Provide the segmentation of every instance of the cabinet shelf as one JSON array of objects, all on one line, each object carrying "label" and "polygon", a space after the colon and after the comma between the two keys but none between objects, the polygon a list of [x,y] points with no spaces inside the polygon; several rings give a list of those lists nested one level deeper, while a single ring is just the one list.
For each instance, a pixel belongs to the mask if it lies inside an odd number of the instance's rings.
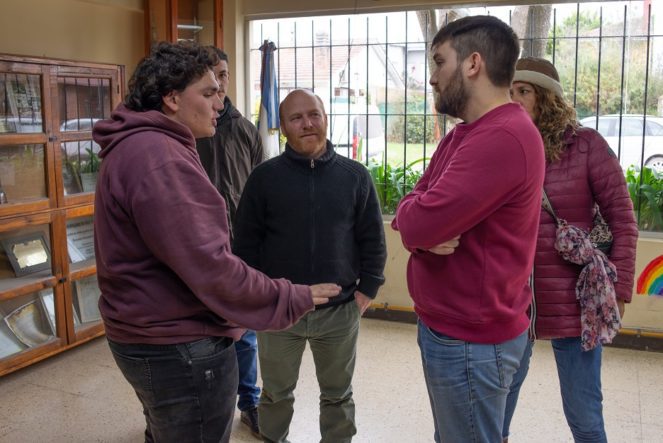
[{"label": "cabinet shelf", "polygon": [[46,270],[18,278],[0,280],[0,301],[5,300],[33,292],[56,286],[57,280],[52,274],[50,270]]},{"label": "cabinet shelf", "polygon": [[70,275],[72,280],[75,280],[97,274],[96,273],[96,266],[95,259],[93,258],[81,262],[75,263],[70,264]]}]

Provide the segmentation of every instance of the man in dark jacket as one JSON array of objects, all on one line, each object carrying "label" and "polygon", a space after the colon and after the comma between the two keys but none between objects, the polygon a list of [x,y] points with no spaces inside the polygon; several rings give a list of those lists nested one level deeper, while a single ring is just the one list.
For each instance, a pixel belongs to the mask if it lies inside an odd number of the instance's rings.
[{"label": "man in dark jacket", "polygon": [[260,431],[266,442],[286,442],[293,411],[294,394],[302,356],[307,341],[313,354],[320,391],[320,426],[323,442],[349,442],[356,431],[351,383],[354,370],[359,320],[382,284],[386,253],[382,219],[376,193],[367,169],[361,164],[336,154],[331,143],[326,139],[327,119],[321,99],[309,91],[295,90],[288,95],[280,106],[281,129],[287,140],[285,152],[257,167],[247,181],[237,214],[234,249],[239,256],[268,275],[306,284],[331,280],[342,287],[341,294],[305,317],[289,329],[279,332],[258,333],[259,355],[263,385],[259,408]]},{"label": "man in dark jacket", "polygon": [[340,288],[335,285],[301,286],[282,280],[273,280],[251,268],[231,253],[224,201],[205,174],[195,149],[195,137],[212,137],[221,103],[217,95],[218,85],[210,68],[218,61],[198,45],[160,43],[137,67],[130,81],[128,96],[113,112],[110,119],[98,122],[93,129],[94,140],[102,146],[102,161],[95,198],[94,234],[98,280],[101,293],[99,305],[111,351],[118,366],[141,402],[146,420],[145,442],[229,442],[237,389],[237,364],[233,341],[244,335],[243,325],[256,329],[280,329],[291,325],[306,312],[338,293]]},{"label": "man in dark jacket", "polygon": [[[232,241],[236,209],[245,183],[253,168],[263,160],[263,146],[258,132],[254,125],[237,110],[226,95],[229,82],[228,57],[226,53],[213,46],[207,48],[218,57],[219,61],[212,69],[219,85],[218,95],[224,105],[217,120],[215,136],[196,140],[196,148],[202,164],[210,179],[226,202],[230,237]],[[237,355],[239,377],[238,394],[239,398],[237,405],[241,412],[241,421],[247,425],[255,437],[260,437],[258,425],[257,408],[260,390],[256,385],[257,377],[257,342],[255,330],[249,330],[234,344]]]}]

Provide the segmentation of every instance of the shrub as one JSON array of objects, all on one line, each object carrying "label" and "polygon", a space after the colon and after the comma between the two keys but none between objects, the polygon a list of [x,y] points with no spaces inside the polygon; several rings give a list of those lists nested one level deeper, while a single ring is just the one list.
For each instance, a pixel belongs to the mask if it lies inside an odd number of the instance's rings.
[{"label": "shrub", "polygon": [[629,193],[633,201],[636,217],[640,230],[663,232],[663,173],[659,173],[645,166],[641,172],[638,167],[631,166],[627,171],[626,178]]},{"label": "shrub", "polygon": [[383,214],[394,214],[398,204],[403,197],[413,189],[423,172],[423,168],[414,168],[418,165],[429,160],[421,158],[404,166],[401,165],[393,166],[389,164],[383,164],[372,162],[367,166],[377,192]]},{"label": "shrub", "polygon": [[435,134],[435,117],[430,115],[427,121],[425,115],[408,115],[407,120],[407,130],[404,134],[405,116],[398,116],[392,119],[392,124],[390,122],[389,141],[394,142],[401,142],[405,136],[405,142],[412,144],[423,144],[424,140],[430,143],[435,143],[436,139]]}]

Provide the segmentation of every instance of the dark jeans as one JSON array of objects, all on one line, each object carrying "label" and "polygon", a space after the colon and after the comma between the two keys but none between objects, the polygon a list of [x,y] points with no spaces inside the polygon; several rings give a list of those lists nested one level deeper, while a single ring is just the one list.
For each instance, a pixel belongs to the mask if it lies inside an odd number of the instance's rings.
[{"label": "dark jeans", "polygon": [[145,442],[177,442],[228,442],[233,419],[238,377],[236,353],[231,338],[211,337],[192,342],[173,345],[120,344],[109,340],[109,345],[115,360],[127,381],[131,384],[143,406],[146,421]]}]

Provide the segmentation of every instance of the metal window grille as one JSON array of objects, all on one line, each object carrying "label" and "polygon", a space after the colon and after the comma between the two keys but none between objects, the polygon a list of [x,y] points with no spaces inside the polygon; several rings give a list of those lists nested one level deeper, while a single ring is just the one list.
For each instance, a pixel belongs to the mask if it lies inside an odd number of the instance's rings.
[{"label": "metal window grille", "polygon": [[[399,199],[412,189],[441,138],[453,127],[454,121],[436,113],[429,78],[428,50],[432,36],[423,35],[430,16],[411,11],[400,12],[251,21],[249,29],[251,66],[249,76],[250,113],[256,120],[259,103],[260,45],[266,38],[274,41],[278,49],[275,53],[281,100],[294,88],[310,88],[323,99],[329,120],[328,135],[339,153],[365,163],[374,179],[385,213],[393,212]],[[567,100],[573,104],[583,125],[597,128],[608,141],[624,167],[642,230],[663,231],[662,211],[663,153],[663,5],[644,1],[538,5],[548,8],[549,26],[537,35],[534,19],[521,29],[523,55],[537,55],[551,60],[558,69]],[[487,14],[496,16],[513,26],[519,6],[456,10],[466,15]],[[658,178],[659,197],[648,196],[639,190]],[[449,11],[436,11],[437,26],[449,20]],[[645,206],[657,214],[644,219]],[[658,175],[645,167],[662,171]]]}]

